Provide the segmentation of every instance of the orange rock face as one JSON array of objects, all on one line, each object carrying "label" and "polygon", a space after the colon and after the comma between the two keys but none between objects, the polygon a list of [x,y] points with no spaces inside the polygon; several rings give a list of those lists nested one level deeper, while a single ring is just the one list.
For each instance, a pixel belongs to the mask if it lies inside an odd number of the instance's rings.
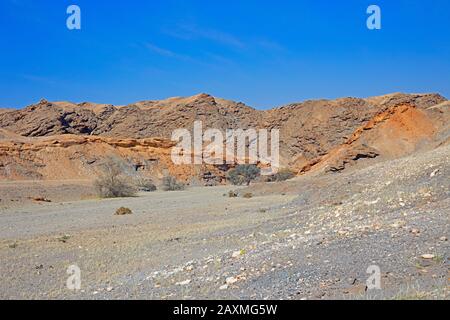
[{"label": "orange rock face", "polygon": [[113,157],[124,160],[131,169],[144,176],[155,178],[161,178],[166,174],[175,175],[178,179],[188,181],[190,177],[195,177],[200,171],[204,172],[211,171],[219,176],[224,176],[217,168],[205,166],[197,167],[186,165],[174,165],[171,159],[171,148],[176,144],[170,140],[158,138],[136,139],[124,139],[87,136],[63,135],[35,138],[25,138],[17,139],[17,135],[1,130],[1,134],[10,138],[0,139],[0,179],[7,179],[92,179],[98,172],[99,166],[106,157]]},{"label": "orange rock face", "polygon": [[[449,125],[448,120],[446,125],[441,122],[436,120],[436,117],[443,116],[443,114],[430,113],[430,109],[420,109],[411,104],[402,104],[400,105],[391,107],[378,113],[366,123],[360,127],[341,145],[337,146],[329,151],[326,155],[315,159],[308,163],[300,169],[300,173],[304,173],[312,170],[339,171],[344,170],[347,166],[352,164],[361,159],[369,159],[379,157],[386,159],[391,159],[410,154],[422,147],[433,145],[437,133],[448,129]],[[445,118],[449,119],[447,114]]]}]

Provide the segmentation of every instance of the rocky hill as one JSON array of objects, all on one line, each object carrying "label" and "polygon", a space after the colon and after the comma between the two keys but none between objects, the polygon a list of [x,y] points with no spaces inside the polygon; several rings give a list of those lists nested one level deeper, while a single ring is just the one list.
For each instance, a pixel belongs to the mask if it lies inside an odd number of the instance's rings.
[{"label": "rocky hill", "polygon": [[[233,129],[261,128],[280,129],[280,149],[282,165],[296,170],[300,173],[312,171],[340,171],[363,160],[395,158],[412,153],[423,148],[430,148],[448,141],[450,134],[449,124],[450,116],[448,100],[437,94],[402,94],[398,93],[365,99],[347,98],[332,100],[319,100],[296,103],[266,111],[256,110],[242,103],[216,98],[206,94],[185,98],[172,98],[160,101],[143,101],[124,106],[91,103],[49,102],[44,100],[23,109],[0,113],[0,179],[15,179],[84,178],[91,177],[98,162],[108,154],[122,158],[138,170],[143,170],[147,175],[162,174],[165,170],[185,180],[195,177],[222,175],[227,168],[202,167],[190,168],[176,168],[169,160],[171,144],[170,139],[173,130],[181,128],[192,129],[194,121],[201,120],[204,128]],[[151,146],[146,144],[152,140]]]},{"label": "rocky hill", "polygon": [[13,111],[13,109],[1,108],[0,109],[0,114],[8,112]]}]

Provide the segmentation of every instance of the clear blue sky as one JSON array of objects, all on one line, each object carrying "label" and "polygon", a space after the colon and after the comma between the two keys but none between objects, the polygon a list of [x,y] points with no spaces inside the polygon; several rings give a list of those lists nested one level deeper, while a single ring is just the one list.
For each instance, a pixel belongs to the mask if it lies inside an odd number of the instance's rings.
[{"label": "clear blue sky", "polygon": [[[70,0],[0,0],[0,107],[21,107],[45,98],[49,100],[91,101],[118,104],[125,104],[140,100],[192,95],[203,92],[244,102],[256,108],[266,108],[307,99],[353,96],[363,97],[394,92],[438,92],[450,99],[450,0],[344,0],[340,1],[320,0],[265,1],[261,0],[199,0],[195,1],[153,0]],[[382,30],[372,32],[366,28],[366,9],[371,4],[378,4],[382,10]],[[66,8],[72,4],[80,5],[82,13],[82,30],[72,32],[66,28]]]}]

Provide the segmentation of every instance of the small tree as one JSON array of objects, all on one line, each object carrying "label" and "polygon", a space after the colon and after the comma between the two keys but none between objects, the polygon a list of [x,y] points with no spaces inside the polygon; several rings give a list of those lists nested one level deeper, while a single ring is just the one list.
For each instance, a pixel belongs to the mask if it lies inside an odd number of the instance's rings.
[{"label": "small tree", "polygon": [[184,189],[185,187],[186,186],[182,183],[177,181],[175,177],[171,176],[166,176],[163,178],[162,185],[162,189],[165,191],[179,191]]},{"label": "small tree", "polygon": [[136,188],[129,177],[128,177],[123,173],[123,169],[118,161],[112,158],[108,158],[102,166],[101,168],[101,172],[97,178],[94,182],[94,185],[100,197],[106,198],[125,197],[130,197],[135,195],[137,191]]},{"label": "small tree", "polygon": [[254,180],[260,176],[260,174],[261,170],[255,165],[243,164],[245,165],[239,165],[234,169],[230,170],[227,175],[228,180],[233,184],[236,185],[241,185],[246,184],[247,186],[251,184],[249,183]]}]

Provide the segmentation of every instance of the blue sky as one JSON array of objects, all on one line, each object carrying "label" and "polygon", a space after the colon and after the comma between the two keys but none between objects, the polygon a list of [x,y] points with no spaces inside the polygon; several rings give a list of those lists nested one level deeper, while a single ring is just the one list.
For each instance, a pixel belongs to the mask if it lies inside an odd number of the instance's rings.
[{"label": "blue sky", "polygon": [[[354,96],[363,97],[394,92],[438,92],[450,99],[450,0],[421,1],[417,0],[344,0],[340,1],[318,0],[273,1],[255,0],[140,1],[80,0],[0,0],[0,107],[22,107],[44,98],[51,100],[87,101],[120,104],[149,99],[160,99],[172,96],[187,96],[202,92],[243,102],[254,107],[263,109],[308,99]],[[366,9],[371,4],[380,5],[382,12],[382,29],[374,32],[366,28]],[[70,31],[66,27],[66,9],[71,3],[81,7],[82,29]]]}]

